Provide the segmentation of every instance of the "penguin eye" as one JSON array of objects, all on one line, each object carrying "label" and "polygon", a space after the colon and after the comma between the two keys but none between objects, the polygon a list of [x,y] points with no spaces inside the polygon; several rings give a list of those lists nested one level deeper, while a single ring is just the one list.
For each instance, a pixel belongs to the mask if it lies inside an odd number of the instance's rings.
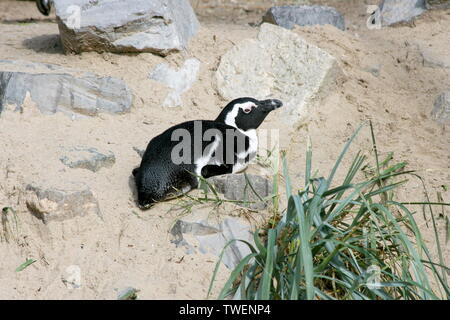
[{"label": "penguin eye", "polygon": [[252,106],[246,107],[243,109],[244,113],[248,114],[249,113],[255,108],[256,108],[253,104]]}]

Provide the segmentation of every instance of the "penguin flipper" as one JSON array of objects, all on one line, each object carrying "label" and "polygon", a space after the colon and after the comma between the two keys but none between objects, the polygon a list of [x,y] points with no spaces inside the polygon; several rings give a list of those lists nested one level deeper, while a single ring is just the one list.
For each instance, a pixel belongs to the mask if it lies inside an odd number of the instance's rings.
[{"label": "penguin flipper", "polygon": [[207,178],[219,175],[227,174],[232,172],[233,167],[229,165],[221,164],[223,165],[206,165],[202,168],[201,173],[201,174],[203,178]]}]

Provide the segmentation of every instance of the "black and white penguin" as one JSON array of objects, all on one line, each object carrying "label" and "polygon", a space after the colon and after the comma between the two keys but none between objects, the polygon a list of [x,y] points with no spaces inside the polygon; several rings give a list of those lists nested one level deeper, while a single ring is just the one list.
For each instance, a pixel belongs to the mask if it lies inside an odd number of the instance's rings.
[{"label": "black and white penguin", "polygon": [[53,0],[36,0],[36,4],[38,9],[43,15],[48,16],[51,10],[53,4]]},{"label": "black and white penguin", "polygon": [[270,112],[282,106],[282,102],[276,99],[258,100],[246,97],[233,100],[226,106],[215,120],[197,120],[185,122],[171,127],[150,141],[142,158],[140,166],[133,171],[138,194],[138,203],[140,208],[147,209],[155,203],[187,192],[198,187],[199,182],[198,175],[206,178],[223,174],[240,172],[245,169],[250,161],[256,156],[258,141],[256,130]]}]

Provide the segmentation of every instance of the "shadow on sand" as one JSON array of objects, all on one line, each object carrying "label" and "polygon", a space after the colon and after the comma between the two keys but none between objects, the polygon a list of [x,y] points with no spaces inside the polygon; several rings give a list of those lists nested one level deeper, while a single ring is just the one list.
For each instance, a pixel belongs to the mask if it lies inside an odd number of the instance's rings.
[{"label": "shadow on sand", "polygon": [[42,35],[27,39],[24,40],[22,44],[27,48],[35,51],[36,52],[41,52],[53,54],[64,54],[63,49],[59,34],[48,34],[46,35]]}]

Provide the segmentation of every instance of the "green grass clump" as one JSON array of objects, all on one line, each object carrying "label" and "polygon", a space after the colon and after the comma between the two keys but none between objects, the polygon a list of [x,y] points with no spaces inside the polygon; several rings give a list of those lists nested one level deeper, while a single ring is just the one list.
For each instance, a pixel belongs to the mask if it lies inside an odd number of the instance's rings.
[{"label": "green grass clump", "polygon": [[21,272],[22,271],[32,264],[36,262],[36,260],[32,259],[27,259],[27,260],[18,267],[17,267],[15,271],[17,272]]},{"label": "green grass clump", "polygon": [[[393,157],[391,153],[384,161],[379,161],[373,131],[370,124],[375,157],[375,166],[370,166],[365,156],[360,153],[356,155],[343,181],[337,185],[332,182],[343,158],[362,125],[348,141],[327,178],[316,178],[312,171],[312,150],[309,143],[306,156],[305,183],[303,190],[293,192],[289,177],[285,155],[282,153],[282,165],[287,197],[287,207],[276,220],[262,230],[254,233],[254,245],[246,242],[252,252],[235,267],[218,298],[251,299],[347,299],[364,300],[381,299],[385,300],[398,299],[449,299],[450,293],[446,275],[449,269],[445,268],[434,216],[431,212],[440,263],[431,262],[431,256],[409,206],[426,206],[431,211],[433,204],[443,208],[450,204],[425,202],[402,203],[395,200],[395,191],[404,181],[406,176],[417,176],[411,171],[405,171],[406,162],[391,164]],[[209,294],[220,264],[219,259],[212,279]]]}]

